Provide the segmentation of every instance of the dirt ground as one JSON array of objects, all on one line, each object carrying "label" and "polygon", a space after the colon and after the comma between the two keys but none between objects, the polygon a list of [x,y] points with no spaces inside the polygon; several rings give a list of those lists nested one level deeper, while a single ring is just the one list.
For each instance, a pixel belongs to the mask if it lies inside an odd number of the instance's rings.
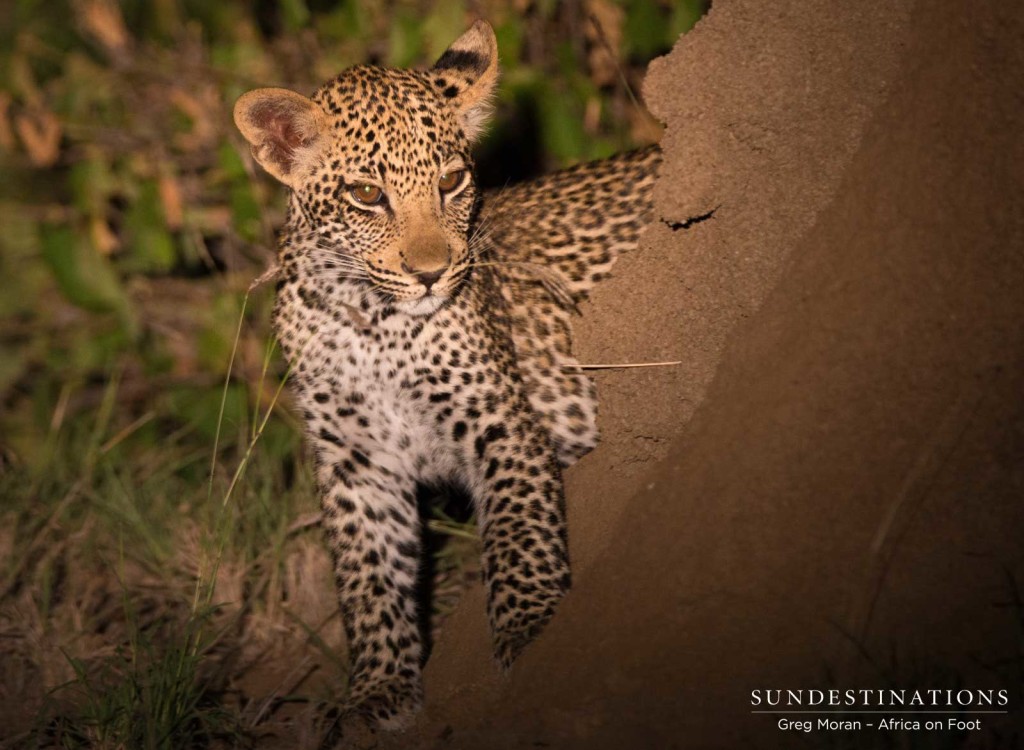
[{"label": "dirt ground", "polygon": [[684,360],[678,368],[601,373],[603,444],[568,475],[575,586],[552,626],[505,678],[491,659],[481,591],[471,591],[448,625],[427,669],[428,709],[409,733],[370,739],[377,747],[533,748],[878,746],[878,734],[830,738],[781,732],[772,717],[751,714],[751,691],[760,688],[1009,688],[1009,714],[987,717],[972,746],[1012,747],[1021,744],[1024,622],[1024,213],[1020,196],[1024,171],[1024,15],[1017,4],[994,0],[965,3],[716,0],[708,16],[650,69],[644,94],[667,130],[657,218],[638,253],[620,260],[613,278],[600,287],[578,328],[582,362]]}]

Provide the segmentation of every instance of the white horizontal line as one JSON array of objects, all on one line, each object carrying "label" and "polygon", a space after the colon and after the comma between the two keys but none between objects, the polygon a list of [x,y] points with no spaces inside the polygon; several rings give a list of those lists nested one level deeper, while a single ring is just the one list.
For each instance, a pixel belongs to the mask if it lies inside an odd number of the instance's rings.
[{"label": "white horizontal line", "polygon": [[959,715],[966,714],[1008,714],[1008,710],[960,710],[956,709],[940,710],[855,710],[818,711],[808,710],[752,710],[751,714],[955,714]]}]

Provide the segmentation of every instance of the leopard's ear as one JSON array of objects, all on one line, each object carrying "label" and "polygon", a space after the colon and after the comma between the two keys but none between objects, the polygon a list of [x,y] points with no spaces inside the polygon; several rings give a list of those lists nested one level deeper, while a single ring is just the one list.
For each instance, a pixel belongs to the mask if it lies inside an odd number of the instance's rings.
[{"label": "leopard's ear", "polygon": [[461,117],[464,131],[470,140],[475,140],[481,133],[490,115],[499,74],[497,42],[492,28],[487,22],[480,20],[454,42],[440,57],[431,70],[434,84],[444,98],[450,101]]},{"label": "leopard's ear", "polygon": [[266,171],[286,185],[294,188],[304,163],[317,153],[317,146],[326,130],[326,116],[321,108],[311,100],[292,91],[276,88],[265,88],[248,92],[240,97],[234,106],[234,122],[250,144],[254,158]]}]

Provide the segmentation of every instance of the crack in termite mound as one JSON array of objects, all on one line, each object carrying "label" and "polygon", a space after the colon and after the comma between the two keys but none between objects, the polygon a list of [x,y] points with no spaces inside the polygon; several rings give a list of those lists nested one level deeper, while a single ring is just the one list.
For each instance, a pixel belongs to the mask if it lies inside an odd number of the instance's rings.
[{"label": "crack in termite mound", "polygon": [[673,231],[683,230],[688,229],[695,225],[713,218],[716,212],[721,206],[719,205],[703,214],[693,216],[681,221],[677,221],[664,218],[660,220]]}]

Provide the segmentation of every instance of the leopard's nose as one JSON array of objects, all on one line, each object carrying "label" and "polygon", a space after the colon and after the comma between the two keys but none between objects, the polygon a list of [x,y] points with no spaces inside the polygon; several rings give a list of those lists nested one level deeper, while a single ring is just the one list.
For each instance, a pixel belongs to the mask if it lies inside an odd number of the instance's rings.
[{"label": "leopard's nose", "polygon": [[433,284],[441,278],[447,269],[447,266],[432,271],[417,270],[410,268],[407,264],[403,262],[402,267],[405,272],[416,277],[426,288],[429,291]]}]

